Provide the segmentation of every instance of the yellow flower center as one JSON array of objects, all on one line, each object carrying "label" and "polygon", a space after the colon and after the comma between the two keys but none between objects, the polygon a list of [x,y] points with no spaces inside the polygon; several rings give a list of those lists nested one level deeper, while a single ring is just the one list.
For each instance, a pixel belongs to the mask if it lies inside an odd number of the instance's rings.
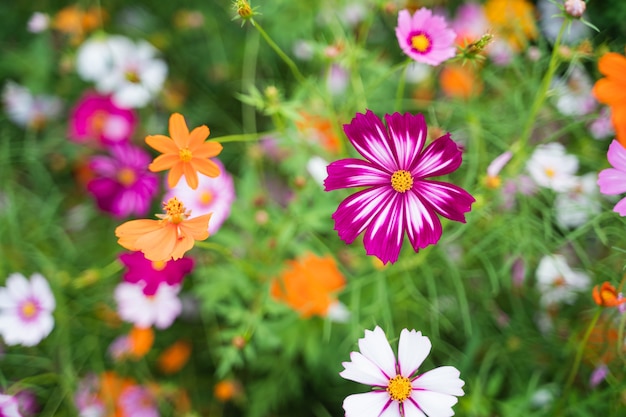
[{"label": "yellow flower center", "polygon": [[394,190],[399,191],[397,192],[403,193],[411,189],[413,185],[413,178],[409,172],[405,170],[399,170],[394,172],[391,178],[391,184]]},{"label": "yellow flower center", "polygon": [[99,135],[103,132],[108,116],[107,112],[100,110],[96,110],[93,114],[89,119],[89,123],[90,133],[93,135]]},{"label": "yellow flower center", "polygon": [[204,190],[200,193],[199,198],[199,200],[202,205],[206,205],[210,204],[213,200],[213,195],[210,191],[206,190]]},{"label": "yellow flower center", "polygon": [[133,185],[136,181],[136,175],[134,171],[134,170],[125,167],[120,169],[117,175],[118,180],[123,186],[127,187]]},{"label": "yellow flower center", "polygon": [[412,390],[411,383],[409,379],[401,375],[398,375],[393,378],[389,380],[389,383],[386,389],[392,399],[399,402],[403,402],[410,397]]},{"label": "yellow flower center", "polygon": [[180,223],[184,220],[188,218],[189,212],[185,208],[182,202],[175,197],[173,197],[163,204],[163,208],[166,213],[166,215],[162,217],[171,223],[176,224]]},{"label": "yellow flower center", "polygon": [[189,149],[185,148],[179,150],[179,155],[180,159],[184,162],[189,162],[192,158],[192,153]]},{"label": "yellow flower center", "polygon": [[137,72],[132,70],[130,70],[126,72],[125,75],[126,80],[132,83],[136,84],[140,82],[140,78]]},{"label": "yellow flower center", "polygon": [[552,178],[555,176],[555,170],[551,168],[547,167],[549,168],[545,168],[544,172],[547,177]]},{"label": "yellow flower center", "polygon": [[38,308],[37,310],[37,305],[32,301],[26,301],[21,307],[21,312],[24,318],[31,318],[36,315]]},{"label": "yellow flower center", "polygon": [[151,264],[152,268],[156,271],[160,271],[164,269],[167,263],[167,261],[153,261]]},{"label": "yellow flower center", "polygon": [[501,183],[502,182],[500,177],[498,176],[487,176],[486,179],[486,184],[487,188],[494,189],[496,189],[500,187]]},{"label": "yellow flower center", "polygon": [[421,53],[425,52],[429,49],[431,45],[431,41],[430,40],[426,35],[422,34],[417,34],[419,35],[412,36],[411,39],[411,44],[414,49]]}]

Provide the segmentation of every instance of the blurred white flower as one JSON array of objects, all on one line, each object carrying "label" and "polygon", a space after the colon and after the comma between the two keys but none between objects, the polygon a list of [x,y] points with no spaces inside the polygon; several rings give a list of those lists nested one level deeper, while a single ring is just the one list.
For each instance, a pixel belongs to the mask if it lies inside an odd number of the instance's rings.
[{"label": "blurred white flower", "polygon": [[0,416],[5,417],[22,417],[19,411],[18,405],[18,400],[13,396],[4,394],[0,394]]},{"label": "blurred white flower", "polygon": [[342,95],[345,91],[347,87],[349,80],[349,73],[344,67],[336,63],[332,63],[329,68],[326,75],[326,87],[329,92],[333,95]]},{"label": "blurred white flower", "polygon": [[537,286],[541,294],[541,305],[548,306],[560,303],[572,304],[576,297],[576,292],[588,290],[591,282],[589,275],[582,272],[573,271],[567,263],[564,256],[556,254],[544,256],[540,261],[536,271]]},{"label": "blurred white flower", "polygon": [[306,61],[311,60],[314,54],[314,48],[313,44],[309,41],[299,39],[294,42],[293,48],[293,53],[295,57],[301,60]]},{"label": "blurred white flower", "polygon": [[527,170],[537,185],[548,188],[558,192],[563,192],[571,190],[576,184],[575,174],[578,168],[578,157],[566,154],[564,146],[556,142],[537,146],[526,165]]},{"label": "blurred white flower", "polygon": [[570,228],[574,228],[586,223],[590,216],[600,213],[601,207],[599,200],[599,189],[597,183],[597,173],[590,173],[583,176],[575,178],[576,184],[568,191],[558,194],[555,201],[556,217],[557,222],[561,227]]},{"label": "blurred white flower", "polygon": [[574,66],[566,78],[556,78],[553,83],[554,99],[555,105],[561,114],[569,116],[581,116],[591,113],[598,104],[592,93],[593,83],[589,76],[581,66]]},{"label": "blurred white flower", "polygon": [[142,40],[135,42],[128,38],[118,35],[114,35],[105,38],[99,37],[93,37],[84,42],[80,47],[77,53],[76,69],[80,77],[87,81],[94,81],[97,91],[104,94],[112,94],[112,99],[117,106],[128,108],[143,107],[157,94],[161,91],[166,78],[168,69],[166,63],[161,59],[157,57],[158,51],[151,44]]},{"label": "blurred white flower", "polygon": [[8,81],[5,85],[2,92],[2,101],[8,118],[18,125],[23,127],[38,128],[42,127],[47,121],[57,118],[60,114],[62,109],[62,101],[57,97],[49,95],[33,95],[29,89],[12,81]]},{"label": "blurred white flower", "polygon": [[414,61],[413,61],[407,66],[405,76],[408,83],[418,84],[426,80],[432,74],[433,70],[431,65],[426,64]]},{"label": "blurred white flower", "polygon": [[338,301],[334,301],[329,307],[327,313],[328,320],[339,323],[345,323],[351,318],[351,314],[346,305]]},{"label": "blurred white flower", "polygon": [[160,284],[155,294],[151,296],[145,295],[141,285],[123,282],[115,287],[114,296],[118,306],[118,313],[121,319],[134,324],[139,327],[149,327],[153,325],[160,329],[168,328],[182,311],[182,305],[178,296],[179,286],[172,286],[165,284]]},{"label": "blurred white flower", "polygon": [[324,181],[327,176],[327,171],[326,169],[329,163],[324,159],[318,156],[314,156],[309,159],[307,163],[306,168],[309,173],[314,180],[323,187],[324,185]]},{"label": "blurred white flower", "polygon": [[40,33],[44,31],[49,28],[50,19],[48,15],[44,13],[40,12],[34,12],[29,19],[27,23],[27,28],[29,32],[34,33]]}]

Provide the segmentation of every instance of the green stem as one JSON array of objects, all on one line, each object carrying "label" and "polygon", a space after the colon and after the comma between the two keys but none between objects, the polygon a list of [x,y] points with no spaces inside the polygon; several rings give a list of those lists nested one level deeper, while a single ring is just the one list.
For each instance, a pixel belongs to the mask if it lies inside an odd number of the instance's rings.
[{"label": "green stem", "polygon": [[562,398],[565,398],[565,394],[569,389],[572,384],[575,377],[578,371],[584,350],[588,340],[600,317],[603,309],[599,307],[593,318],[586,331],[582,340],[579,345],[577,350],[575,359],[569,375],[567,379],[563,390],[563,394]]},{"label": "green stem", "polygon": [[230,135],[214,138],[211,140],[219,143],[236,142],[249,142],[256,141],[263,136],[272,134],[274,132],[257,132],[259,133],[254,133],[240,134]]},{"label": "green stem", "polygon": [[304,82],[307,80],[305,78],[299,70],[297,66],[282,50],[272,39],[265,31],[254,19],[250,19],[252,24],[259,32],[268,44],[286,64],[290,69],[295,77],[299,82]]},{"label": "green stem", "polygon": [[406,75],[408,68],[408,64],[404,66],[398,85],[396,93],[394,109],[395,111],[399,111],[401,110],[401,106],[402,100],[404,96],[404,92],[406,83]]}]

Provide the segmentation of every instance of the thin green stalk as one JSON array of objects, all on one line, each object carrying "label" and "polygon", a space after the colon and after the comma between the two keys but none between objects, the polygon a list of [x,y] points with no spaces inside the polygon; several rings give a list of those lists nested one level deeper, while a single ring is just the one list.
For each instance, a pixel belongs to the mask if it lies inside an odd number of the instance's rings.
[{"label": "thin green stalk", "polygon": [[405,65],[402,72],[398,85],[396,93],[394,108],[395,111],[399,111],[401,110],[401,106],[402,100],[404,96],[404,92],[406,83],[406,74],[408,69],[408,65]]},{"label": "thin green stalk", "polygon": [[268,44],[276,53],[287,65],[290,69],[295,77],[299,82],[305,82],[306,80],[292,59],[287,56],[282,50],[265,31],[254,19],[250,19],[252,24],[259,32]]},{"label": "thin green stalk", "polygon": [[254,133],[240,134],[228,135],[215,138],[211,140],[219,143],[236,142],[249,142],[256,141],[260,138],[264,136],[274,133],[270,131],[268,132],[262,132]]},{"label": "thin green stalk", "polygon": [[571,368],[570,373],[567,379],[563,390],[563,394],[562,398],[565,398],[565,395],[571,386],[576,375],[578,371],[584,350],[588,340],[600,317],[602,312],[602,308],[598,308],[591,322],[588,327],[580,344],[577,351],[573,366]]}]

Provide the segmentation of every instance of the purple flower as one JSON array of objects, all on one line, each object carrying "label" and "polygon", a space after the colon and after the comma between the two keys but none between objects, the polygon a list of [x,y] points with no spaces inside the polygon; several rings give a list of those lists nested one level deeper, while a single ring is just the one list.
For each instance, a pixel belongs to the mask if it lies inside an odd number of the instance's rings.
[{"label": "purple flower", "polygon": [[193,270],[194,263],[192,259],[188,258],[184,258],[162,262],[153,262],[149,260],[140,252],[134,252],[121,254],[118,259],[128,268],[123,277],[124,281],[131,283],[143,283],[143,294],[150,296],[155,294],[160,284],[164,283],[171,286],[180,284],[184,276]]},{"label": "purple flower", "polygon": [[89,164],[96,177],[87,184],[87,189],[94,197],[99,208],[104,211],[109,213],[118,218],[126,217],[132,214],[142,216],[147,213],[152,199],[158,188],[158,175],[149,172],[147,168],[151,160],[150,155],[138,147],[127,144],[119,144],[109,148],[111,156],[96,156],[91,159]]},{"label": "purple flower", "polygon": [[131,386],[124,389],[120,395],[118,400],[120,407],[124,415],[139,417],[159,417],[159,413],[157,405],[156,399],[147,388],[136,386]]},{"label": "purple flower", "polygon": [[[604,170],[599,173],[597,182],[601,193],[607,195],[614,195],[626,192],[626,150],[618,141],[613,140],[609,147],[607,158],[612,167]],[[626,216],[626,198],[622,198],[615,206],[613,210],[622,216]]]},{"label": "purple flower", "polygon": [[351,123],[344,126],[344,131],[352,144],[365,160],[351,158],[336,161],[327,166],[328,176],[324,183],[326,191],[354,187],[368,187],[345,199],[332,216],[340,238],[350,245],[360,233],[365,231],[364,244],[367,254],[376,256],[384,263],[396,261],[406,232],[415,251],[437,243],[442,233],[442,226],[437,214],[456,221],[465,222],[464,213],[470,211],[474,198],[462,188],[445,182],[430,180],[425,178],[448,174],[456,170],[461,164],[462,156],[457,144],[447,134],[437,139],[424,149],[427,133],[427,127],[423,116],[397,113],[385,116],[387,129],[375,114],[369,110],[364,114],[358,113]]},{"label": "purple flower", "polygon": [[68,135],[71,140],[81,143],[93,141],[103,145],[112,145],[128,141],[134,130],[137,120],[135,112],[130,109],[121,108],[115,105],[110,96],[106,96],[91,92],[87,92],[71,111]]},{"label": "purple flower", "polygon": [[452,29],[448,28],[446,20],[440,16],[433,16],[432,11],[426,8],[421,8],[415,12],[412,17],[408,10],[401,10],[398,15],[398,25],[396,28],[396,35],[400,46],[404,53],[416,61],[436,66],[448,59],[454,57],[456,53],[454,43],[456,38],[456,34]]}]

